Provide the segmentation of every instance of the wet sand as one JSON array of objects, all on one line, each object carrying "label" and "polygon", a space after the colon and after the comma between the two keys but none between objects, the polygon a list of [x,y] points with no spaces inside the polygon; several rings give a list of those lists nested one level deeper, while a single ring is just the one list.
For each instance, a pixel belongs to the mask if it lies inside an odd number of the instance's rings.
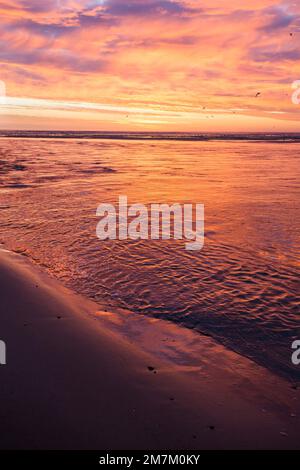
[{"label": "wet sand", "polygon": [[0,402],[1,449],[96,449],[101,450],[132,449],[254,449],[299,448],[300,422],[300,390],[247,359],[227,350],[209,338],[165,321],[149,319],[126,312],[106,312],[97,304],[71,292],[31,263],[26,257],[0,250],[1,319],[0,338],[7,343],[7,364],[0,366],[1,381]]}]

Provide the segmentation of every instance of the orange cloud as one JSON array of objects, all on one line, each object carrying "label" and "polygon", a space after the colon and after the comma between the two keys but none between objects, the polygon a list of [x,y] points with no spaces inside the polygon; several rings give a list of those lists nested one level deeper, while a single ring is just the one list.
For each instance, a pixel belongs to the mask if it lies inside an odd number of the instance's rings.
[{"label": "orange cloud", "polygon": [[[104,129],[203,130],[254,130],[296,130],[299,110],[291,101],[291,83],[300,78],[298,63],[300,56],[299,38],[300,32],[300,7],[292,1],[253,0],[246,6],[235,0],[196,0],[127,0],[99,0],[91,1],[69,0],[23,1],[11,0],[0,5],[2,19],[0,56],[1,70],[0,80],[5,81],[10,100],[2,108],[1,127],[35,126],[40,123],[57,118],[55,125],[64,128],[81,128]],[[64,109],[57,105],[58,100],[64,102]],[[82,103],[78,108],[73,103]],[[43,107],[37,104],[43,100]]]}]

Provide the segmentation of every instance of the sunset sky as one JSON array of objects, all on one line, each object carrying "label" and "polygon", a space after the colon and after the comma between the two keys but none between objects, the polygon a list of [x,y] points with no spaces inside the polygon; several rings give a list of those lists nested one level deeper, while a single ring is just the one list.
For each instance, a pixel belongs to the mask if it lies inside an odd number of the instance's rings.
[{"label": "sunset sky", "polygon": [[239,0],[60,0],[0,0],[1,23],[0,28],[0,78],[6,85],[6,100],[0,103],[0,128],[21,129],[125,130],[152,131],[300,131],[300,107],[291,103],[292,82],[300,79],[300,1],[253,0],[246,2]]}]

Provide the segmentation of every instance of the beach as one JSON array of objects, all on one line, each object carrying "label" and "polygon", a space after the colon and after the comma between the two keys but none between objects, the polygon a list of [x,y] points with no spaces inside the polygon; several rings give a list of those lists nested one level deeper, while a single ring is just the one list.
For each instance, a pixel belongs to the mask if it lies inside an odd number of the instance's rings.
[{"label": "beach", "polygon": [[299,255],[300,251],[299,118],[300,93],[299,60],[300,2],[266,0],[252,2],[192,0],[46,0],[1,2],[0,149],[0,457],[22,465],[32,459],[40,465],[41,458],[49,465],[84,467],[94,464],[132,468],[140,465],[193,464],[235,453],[247,460],[250,453],[260,458],[261,450],[300,450],[300,324]]},{"label": "beach", "polygon": [[[94,302],[72,292],[23,256],[0,249],[1,316],[1,338],[7,346],[7,365],[0,365],[1,383],[1,449],[149,449],[296,449],[299,444],[300,421],[299,416],[299,389],[246,358],[224,348],[212,339],[190,330],[162,320],[142,318],[130,312],[109,312]],[[134,330],[126,336],[122,332],[122,326],[129,316]]]},{"label": "beach", "polygon": [[[8,250],[24,254],[72,290],[113,310],[123,308],[143,316],[170,321],[210,336],[228,348],[295,382],[300,382],[300,369],[291,363],[291,345],[299,335],[299,238],[300,230],[298,206],[299,190],[296,176],[299,170],[298,143],[294,142],[270,142],[261,136],[259,141],[230,141],[229,136],[222,141],[174,141],[163,141],[148,135],[148,141],[117,139],[90,139],[89,133],[79,138],[65,131],[60,139],[52,138],[50,132],[43,136],[13,138],[1,137],[0,157],[0,241]],[[100,204],[118,205],[119,196],[126,196],[129,205],[142,204],[149,209],[153,203],[205,205],[204,247],[198,251],[186,250],[186,240],[163,240],[143,239],[99,240],[96,230],[101,218],[95,213]],[[129,321],[124,331],[131,327]]]}]

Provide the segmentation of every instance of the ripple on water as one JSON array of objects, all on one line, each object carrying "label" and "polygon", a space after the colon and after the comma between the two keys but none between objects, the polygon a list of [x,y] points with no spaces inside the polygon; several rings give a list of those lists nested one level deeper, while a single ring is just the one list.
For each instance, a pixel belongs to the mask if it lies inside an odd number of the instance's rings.
[{"label": "ripple on water", "polygon": [[[1,139],[0,170],[1,210],[0,239],[8,248],[25,253],[75,290],[94,299],[125,307],[138,313],[160,317],[213,336],[227,346],[293,379],[299,379],[299,370],[291,365],[291,342],[299,336],[299,220],[295,180],[299,165],[297,144],[221,142],[149,142],[94,141],[31,139]],[[150,203],[155,202],[200,202],[206,205],[206,225],[205,248],[200,252],[187,252],[182,241],[98,241],[95,235],[97,205],[102,202],[116,203],[120,194],[127,194],[130,202]]]}]

